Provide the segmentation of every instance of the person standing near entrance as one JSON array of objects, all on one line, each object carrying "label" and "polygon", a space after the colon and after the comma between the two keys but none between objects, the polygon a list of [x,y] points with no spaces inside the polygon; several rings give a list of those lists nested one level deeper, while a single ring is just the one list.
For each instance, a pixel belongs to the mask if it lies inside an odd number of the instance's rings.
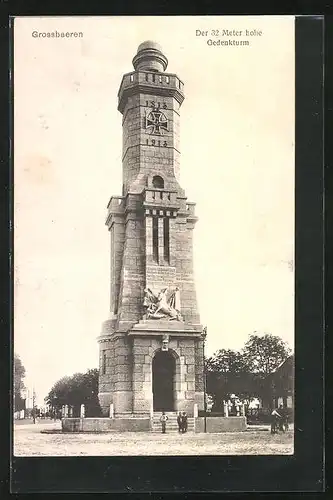
[{"label": "person standing near entrance", "polygon": [[167,414],[166,416],[164,411],[163,411],[161,416],[160,419],[162,427],[162,433],[165,433],[166,431],[166,422],[168,419]]},{"label": "person standing near entrance", "polygon": [[187,421],[187,416],[186,412],[183,412],[181,419],[181,423],[182,433],[186,433],[187,431],[188,424]]},{"label": "person standing near entrance", "polygon": [[182,432],[182,415],[180,411],[177,416],[178,431],[181,432]]}]

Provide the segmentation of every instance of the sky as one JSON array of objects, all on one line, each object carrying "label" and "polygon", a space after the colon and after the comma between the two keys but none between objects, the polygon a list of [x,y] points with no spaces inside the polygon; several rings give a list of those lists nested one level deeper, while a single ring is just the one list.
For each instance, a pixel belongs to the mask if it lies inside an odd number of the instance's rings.
[{"label": "sky", "polygon": [[[133,71],[132,60],[140,43],[152,39],[160,44],[169,61],[167,71],[177,74],[184,83],[185,100],[181,108],[181,182],[189,201],[195,202],[199,219],[194,232],[194,264],[201,323],[208,328],[206,351],[209,356],[220,348],[241,349],[252,332],[280,335],[293,349],[294,334],[294,18],[290,16],[272,16],[162,17],[94,17],[16,18],[14,25],[14,350],[19,354],[26,369],[26,386],[35,390],[40,405],[54,383],[62,376],[98,367],[98,337],[102,323],[109,316],[110,238],[105,222],[107,204],[111,196],[121,194],[122,115],[117,111],[117,95],[123,73]],[[83,38],[46,38],[34,35],[53,31],[83,32]],[[211,45],[209,41],[248,40],[250,45]],[[222,35],[224,29],[242,31],[241,35]],[[247,36],[245,30],[256,31],[257,35]]]}]

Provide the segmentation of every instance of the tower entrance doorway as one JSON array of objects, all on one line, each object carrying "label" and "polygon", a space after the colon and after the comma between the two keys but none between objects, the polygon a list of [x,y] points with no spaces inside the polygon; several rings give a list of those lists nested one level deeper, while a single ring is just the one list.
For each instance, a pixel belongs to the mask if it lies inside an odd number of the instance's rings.
[{"label": "tower entrance doorway", "polygon": [[153,399],[153,407],[154,411],[173,411],[175,404],[174,390],[175,380],[175,359],[169,351],[158,351],[154,357],[152,363],[152,377]]}]

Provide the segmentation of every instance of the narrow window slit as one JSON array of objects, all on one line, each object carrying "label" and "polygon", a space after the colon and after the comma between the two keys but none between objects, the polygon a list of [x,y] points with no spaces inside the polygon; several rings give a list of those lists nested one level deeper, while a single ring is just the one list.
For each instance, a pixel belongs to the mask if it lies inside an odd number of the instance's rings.
[{"label": "narrow window slit", "polygon": [[102,358],[102,374],[105,374],[106,372],[106,351],[103,351]]},{"label": "narrow window slit", "polygon": [[163,222],[164,240],[164,260],[169,263],[170,259],[170,248],[169,225],[169,219],[170,218],[166,217]]},{"label": "narrow window slit", "polygon": [[153,260],[158,263],[159,257],[158,238],[158,217],[153,217]]}]

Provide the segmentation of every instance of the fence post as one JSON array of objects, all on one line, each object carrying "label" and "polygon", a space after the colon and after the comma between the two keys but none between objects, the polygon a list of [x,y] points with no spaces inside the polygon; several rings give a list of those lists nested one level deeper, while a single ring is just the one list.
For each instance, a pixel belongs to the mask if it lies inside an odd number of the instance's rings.
[{"label": "fence post", "polygon": [[114,418],[114,404],[112,403],[110,404],[109,413],[109,418],[112,419]]},{"label": "fence post", "polygon": [[85,405],[83,404],[81,404],[80,411],[80,418],[85,418]]}]

